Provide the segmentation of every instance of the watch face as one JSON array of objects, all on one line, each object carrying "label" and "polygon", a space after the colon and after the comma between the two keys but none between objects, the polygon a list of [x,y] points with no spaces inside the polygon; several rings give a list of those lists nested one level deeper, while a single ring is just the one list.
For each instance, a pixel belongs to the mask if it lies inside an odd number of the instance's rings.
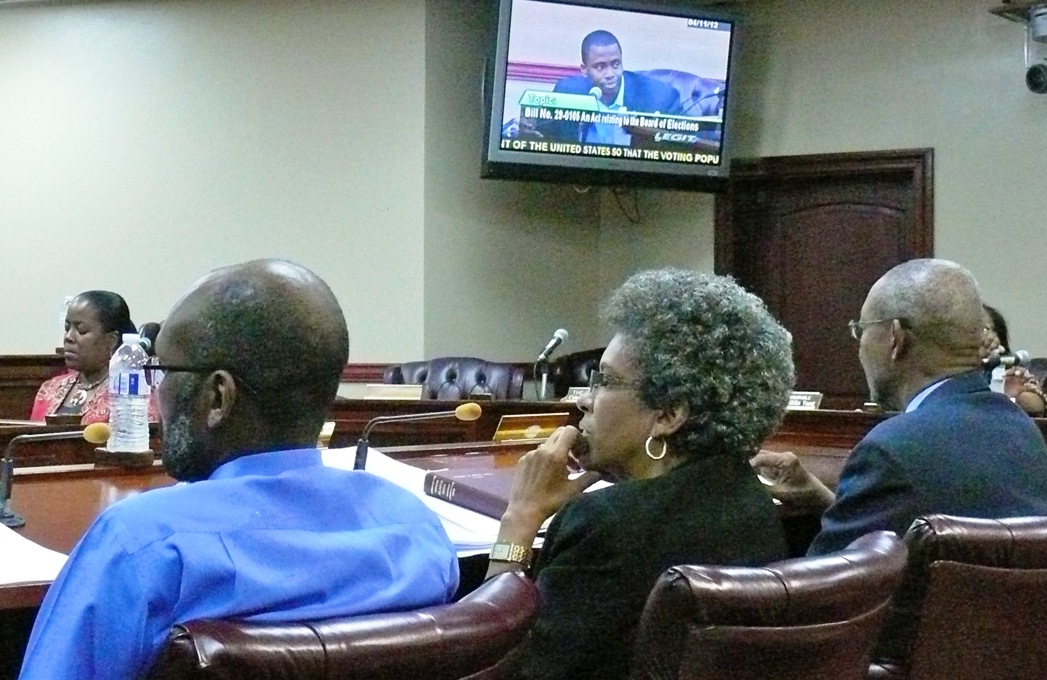
[{"label": "watch face", "polygon": [[507,561],[525,563],[530,561],[531,550],[527,547],[513,544],[501,543],[493,545],[490,554],[490,559],[498,561]]}]

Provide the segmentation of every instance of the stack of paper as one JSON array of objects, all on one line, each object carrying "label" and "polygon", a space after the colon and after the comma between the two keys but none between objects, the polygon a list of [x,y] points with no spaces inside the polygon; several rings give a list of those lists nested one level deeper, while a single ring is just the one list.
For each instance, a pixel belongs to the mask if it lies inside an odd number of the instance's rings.
[{"label": "stack of paper", "polygon": [[26,538],[14,530],[0,524],[0,586],[36,583],[50,583],[55,579],[66,561],[66,555],[43,547]]},{"label": "stack of paper", "polygon": [[[369,448],[365,470],[392,482],[414,494],[440,518],[450,539],[461,555],[485,552],[492,546],[498,533],[499,521],[425,494],[423,488],[426,471],[388,457],[374,448]],[[352,470],[355,456],[355,447],[325,450],[322,455],[325,466]]]},{"label": "stack of paper", "polygon": [[[381,477],[413,493],[439,517],[450,539],[457,549],[460,557],[489,551],[497,537],[500,522],[496,519],[428,495],[424,491],[426,470],[395,460],[373,448],[369,448],[365,470]],[[323,461],[326,466],[352,470],[355,457],[355,447],[322,451]],[[605,482],[599,482],[587,488],[587,492],[610,486]],[[540,536],[534,546],[540,547],[542,540]],[[547,519],[542,531],[549,525]]]}]

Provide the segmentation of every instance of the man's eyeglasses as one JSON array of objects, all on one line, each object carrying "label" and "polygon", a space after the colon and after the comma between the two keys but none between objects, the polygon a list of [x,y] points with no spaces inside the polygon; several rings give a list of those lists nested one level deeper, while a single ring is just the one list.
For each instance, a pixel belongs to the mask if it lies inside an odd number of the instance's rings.
[{"label": "man's eyeglasses", "polygon": [[201,374],[209,373],[220,370],[225,370],[231,374],[235,380],[241,383],[248,392],[256,394],[254,389],[234,372],[228,369],[218,366],[182,366],[161,364],[154,356],[143,368],[146,381],[153,389],[157,388],[163,381],[167,373],[183,372]]},{"label": "man's eyeglasses", "polygon": [[907,319],[903,318],[892,317],[883,319],[864,321],[852,320],[848,322],[848,326],[851,336],[856,340],[860,340],[866,327],[878,324],[892,322],[897,320],[902,328],[908,330],[911,326]]},{"label": "man's eyeglasses", "polygon": [[615,388],[629,388],[636,387],[636,383],[630,380],[612,375],[595,369],[590,372],[588,385],[590,393],[594,393],[596,389],[600,387]]}]

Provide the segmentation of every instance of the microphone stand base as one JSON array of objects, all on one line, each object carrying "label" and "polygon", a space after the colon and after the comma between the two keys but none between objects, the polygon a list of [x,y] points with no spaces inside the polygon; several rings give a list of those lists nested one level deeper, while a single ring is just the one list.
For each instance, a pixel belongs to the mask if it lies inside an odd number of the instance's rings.
[{"label": "microphone stand base", "polygon": [[25,520],[21,516],[9,511],[5,511],[0,517],[0,524],[1,524],[10,528],[19,528],[25,525]]},{"label": "microphone stand base", "polygon": [[111,451],[105,448],[95,448],[95,454],[94,463],[96,467],[146,468],[153,465],[154,457],[154,453],[151,449],[140,452],[121,452]]}]

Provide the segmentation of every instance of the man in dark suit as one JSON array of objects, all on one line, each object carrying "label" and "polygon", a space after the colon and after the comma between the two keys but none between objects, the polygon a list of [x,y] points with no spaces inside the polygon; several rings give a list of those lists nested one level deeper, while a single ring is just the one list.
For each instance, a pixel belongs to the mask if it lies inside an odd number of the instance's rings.
[{"label": "man in dark suit", "polygon": [[[561,79],[554,87],[553,92],[571,94],[599,94],[600,111],[604,113],[622,112],[678,114],[681,109],[679,93],[674,87],[655,79],[633,72],[623,70],[622,49],[616,37],[608,31],[598,30],[586,35],[581,44],[581,74]],[[545,137],[554,140],[627,146],[631,145],[631,135],[620,126],[608,124],[551,121],[538,125],[537,129]]]},{"label": "man in dark suit", "polygon": [[813,555],[837,551],[862,534],[883,528],[903,535],[916,516],[933,513],[980,517],[1047,515],[1047,444],[1033,421],[1005,395],[991,392],[981,366],[980,345],[983,329],[981,301],[976,282],[967,269],[946,260],[920,259],[897,265],[872,286],[858,320],[850,323],[852,335],[860,341],[859,356],[874,401],[901,413],[882,422],[857,444],[847,460],[835,496],[799,464],[792,454],[762,451],[751,462],[763,476],[777,483],[771,492],[785,501],[828,504],[821,527],[808,552]]}]

